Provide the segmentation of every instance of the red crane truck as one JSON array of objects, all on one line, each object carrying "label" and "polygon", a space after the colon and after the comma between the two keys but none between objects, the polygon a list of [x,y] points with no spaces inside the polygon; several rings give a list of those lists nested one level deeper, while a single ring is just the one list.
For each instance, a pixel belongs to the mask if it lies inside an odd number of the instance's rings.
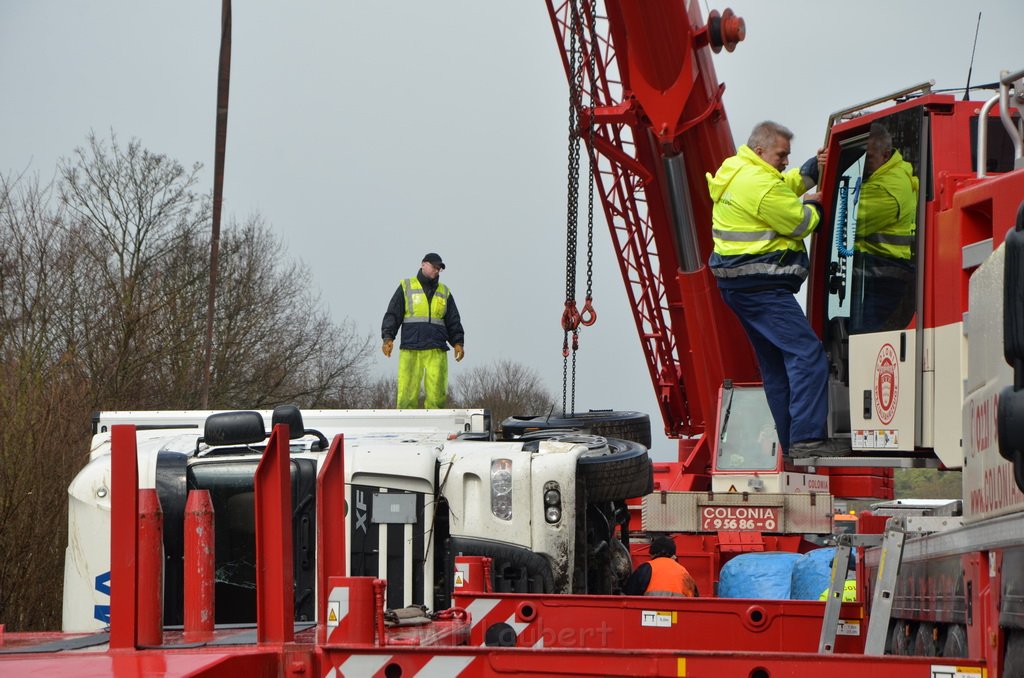
[{"label": "red crane truck", "polygon": [[[652,599],[572,593],[488,591],[489,576],[469,576],[480,561],[456,558],[454,609],[413,632],[401,623],[385,625],[383,588],[367,576],[351,576],[353,552],[347,546],[359,519],[358,498],[344,487],[359,460],[338,435],[317,465],[317,490],[295,495],[287,424],[275,426],[269,439],[215,425],[193,457],[206,457],[220,445],[252,448],[260,462],[252,482],[256,632],[220,627],[185,611],[183,630],[163,627],[161,561],[143,557],[153,545],[145,488],[136,500],[140,456],[132,427],[113,427],[110,443],[110,631],[69,638],[6,636],[0,649],[0,673],[74,669],[82,675],[233,675],[241,670],[278,675],[497,675],[502,673],[729,675],[861,675],[865,669],[919,675],[1015,675],[1021,645],[1014,604],[1013,540],[999,530],[1016,519],[1022,470],[1017,393],[1020,366],[1011,380],[990,346],[975,347],[969,330],[1005,279],[1010,309],[1020,304],[1019,246],[1003,245],[1024,193],[1019,123],[1009,95],[1021,92],[1019,74],[1005,74],[998,108],[914,89],[870,103],[883,107],[847,120],[841,111],[830,126],[827,164],[820,175],[826,221],[813,243],[806,312],[833,359],[831,435],[849,436],[860,456],[796,467],[771,442],[759,443],[760,427],[740,432],[740,423],[769,422],[753,356],[738,325],[724,308],[704,264],[711,248],[710,207],[702,177],[734,151],[709,53],[734,48],[746,28],[729,11],[703,22],[697,2],[548,3],[572,81],[581,67],[577,112],[593,149],[597,184],[669,432],[681,438],[679,462],[655,470],[655,489],[642,500],[644,528],[674,534],[696,519],[705,554],[783,547],[780,524],[802,510],[757,498],[802,493],[811,512],[831,522],[831,495],[889,498],[892,466],[935,458],[977,480],[977,506],[960,529],[908,539],[902,555],[907,574],[897,578],[897,604],[883,620],[890,650],[901,650],[895,639],[923,636],[930,627],[943,658],[864,656],[864,633],[839,637],[836,654],[817,654],[813,640],[824,616],[821,602],[706,599]],[[861,289],[856,264],[842,261],[857,239],[850,215],[857,213],[856,186],[872,122],[885,124],[922,183],[917,205],[911,314],[900,325],[871,332],[854,331]],[[594,511],[576,490],[529,479],[527,504],[502,504],[515,475],[501,460],[531,449],[483,441],[491,453],[478,481],[461,484],[461,508],[490,495],[487,511],[497,516],[534,504],[551,521],[574,515],[577,528],[605,523],[604,531],[580,530],[577,539],[607,570],[595,575],[584,561],[572,580],[585,582],[615,566],[609,538],[626,533],[616,497],[601,497],[610,512]],[[317,505],[314,546],[317,566],[315,620],[296,628],[294,498]],[[576,470],[589,450],[616,456],[615,444],[566,439],[537,442],[535,461],[569,455]],[[378,525],[413,525],[420,501],[365,489],[386,516]],[[1020,363],[1020,322],[991,312],[1006,331],[1008,356]],[[844,627],[861,627],[872,610],[861,602],[842,604]],[[213,577],[185,557],[183,577],[212,585]],[[416,464],[440,469],[454,460],[431,453]],[[422,500],[446,485],[444,473],[434,473]],[[860,567],[879,568],[881,551],[868,550]],[[414,571],[402,574],[421,592],[430,588]],[[74,655],[66,651],[92,645],[101,651]],[[628,494],[639,488],[640,473],[633,473]],[[992,152],[985,140],[1010,140]],[[803,477],[802,492],[783,491]]]}]

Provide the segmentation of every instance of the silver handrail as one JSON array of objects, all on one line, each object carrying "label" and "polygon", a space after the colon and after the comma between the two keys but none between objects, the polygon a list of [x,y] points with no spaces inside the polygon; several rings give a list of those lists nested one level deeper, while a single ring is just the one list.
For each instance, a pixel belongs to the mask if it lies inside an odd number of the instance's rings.
[{"label": "silver handrail", "polygon": [[999,93],[986,101],[979,112],[977,144],[977,178],[986,178],[987,172],[988,115],[993,105],[999,101],[999,115],[1002,123],[1014,145],[1014,164],[1015,170],[1024,167],[1024,144],[1019,129],[1010,116],[1010,89],[1014,89],[1014,97],[1019,101],[1024,101],[1024,90],[1021,86],[1021,82],[1024,77],[1024,70],[1013,73],[1003,70],[1000,75]]},{"label": "silver handrail", "polygon": [[1015,168],[1024,167],[1024,143],[1022,143],[1021,135],[1009,114],[1009,89],[1014,86],[1016,96],[1020,97],[1019,82],[1024,76],[1024,70],[1012,74],[1007,71],[1001,72],[1000,85],[1000,117],[1007,132],[1013,141],[1015,152]]},{"label": "silver handrail", "polygon": [[931,88],[935,85],[935,80],[930,80],[902,89],[892,93],[869,100],[834,112],[829,116],[826,133],[826,145],[832,128],[839,119],[877,104],[885,102],[914,94],[926,95],[931,93]]},{"label": "silver handrail", "polygon": [[985,102],[980,111],[978,119],[977,151],[976,155],[977,161],[977,170],[976,175],[979,179],[987,177],[987,153],[988,131],[987,119],[992,106],[1000,100],[1000,94],[997,94]]}]

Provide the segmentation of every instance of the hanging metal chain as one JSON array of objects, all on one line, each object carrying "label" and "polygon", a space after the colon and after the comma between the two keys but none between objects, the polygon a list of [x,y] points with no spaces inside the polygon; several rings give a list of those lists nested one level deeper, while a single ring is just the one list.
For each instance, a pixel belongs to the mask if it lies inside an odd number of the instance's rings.
[{"label": "hanging metal chain", "polygon": [[[575,2],[571,2],[571,8],[569,60],[573,73],[570,83],[568,125],[568,141],[566,259],[566,294],[561,323],[563,330],[563,394],[562,403],[563,417],[575,411],[575,352],[578,346],[578,329],[580,318],[576,305],[576,270],[580,156],[578,122],[578,116],[583,85],[583,53],[577,37],[582,36],[580,11]],[[568,359],[570,352],[569,333],[573,335],[572,344],[573,361],[572,380],[572,399],[567,408],[568,376]]]},{"label": "hanging metal chain", "polygon": [[597,84],[596,73],[596,48],[597,44],[595,31],[594,0],[587,0],[587,24],[590,39],[587,64],[590,87],[590,115],[588,121],[588,207],[587,226],[588,230],[587,243],[587,279],[585,303],[581,313],[581,325],[592,326],[597,321],[597,313],[593,306],[593,240],[595,179],[596,169],[596,155],[594,143],[595,131],[594,114],[597,102],[596,97]]},{"label": "hanging metal chain", "polygon": [[[589,326],[596,322],[597,314],[592,304],[593,278],[593,229],[596,155],[594,150],[596,93],[596,46],[594,0],[582,0],[582,8],[574,0],[571,4],[570,39],[570,63],[572,70],[570,81],[569,142],[567,209],[566,301],[562,317],[563,337],[563,416],[575,415],[576,367],[580,325]],[[582,108],[584,83],[584,67],[590,84],[589,99],[589,115],[586,121],[588,136],[586,145],[588,157],[587,268],[586,298],[583,309],[578,311],[576,303],[576,276],[581,132],[579,115]],[[567,359],[572,352],[571,387]],[[585,38],[589,34],[590,43],[584,60]]]}]

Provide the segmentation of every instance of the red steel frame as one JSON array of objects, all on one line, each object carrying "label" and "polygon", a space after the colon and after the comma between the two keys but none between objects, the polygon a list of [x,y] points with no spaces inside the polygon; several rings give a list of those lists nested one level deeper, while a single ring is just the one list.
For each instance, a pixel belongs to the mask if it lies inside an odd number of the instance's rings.
[{"label": "red steel frame", "polygon": [[[156,580],[142,575],[134,549],[112,554],[118,581],[129,585],[112,587],[111,648],[105,652],[39,654],[31,651],[36,644],[57,639],[58,634],[4,634],[0,639],[0,650],[23,649],[31,654],[0,653],[0,675],[75,675],[87,678],[151,676],[387,676],[610,675],[829,675],[835,678],[854,678],[872,670],[899,671],[908,678],[932,677],[941,659],[868,657],[855,653],[862,641],[852,636],[838,640],[851,654],[819,655],[805,651],[816,637],[823,604],[809,601],[764,601],[496,594],[481,591],[456,595],[457,608],[417,631],[382,628],[383,589],[371,578],[339,576],[344,567],[344,511],[340,501],[343,488],[342,438],[335,438],[329,461],[319,475],[318,538],[321,587],[353,590],[333,631],[322,619],[316,632],[293,637],[293,606],[280,602],[294,587],[277,574],[286,571],[292,552],[290,522],[266,517],[291,515],[287,426],[276,426],[255,479],[255,491],[263,518],[257,521],[256,560],[263,600],[257,622],[256,640],[226,647],[185,642],[180,632],[164,630],[162,646],[144,650],[134,638],[141,598],[159,607],[162,591],[140,590],[130,582]],[[137,463],[134,426],[117,426],[112,430],[112,530],[117,536],[112,551],[138,541]],[[485,627],[496,620],[520,625],[516,647],[487,647],[480,644]],[[862,620],[862,604],[844,604],[844,619]],[[667,621],[652,627],[639,623],[644,612]],[[959,667],[979,667],[977,661],[955,660]],[[238,630],[216,630],[213,634],[237,634]]]},{"label": "red steel frame", "polygon": [[[705,489],[710,452],[707,440],[716,426],[715,400],[724,378],[747,382],[758,380],[752,350],[736,320],[724,306],[704,262],[713,248],[708,229],[698,229],[696,248],[701,265],[693,271],[682,271],[675,228],[665,193],[663,159],[682,154],[696,224],[710,223],[710,203],[702,168],[716,166],[735,151],[709,54],[707,29],[695,30],[691,26],[700,23],[700,9],[693,1],[686,11],[680,3],[657,0],[641,3],[605,2],[603,15],[595,2],[582,0],[584,18],[593,15],[593,25],[575,32],[586,62],[594,54],[593,79],[585,67],[579,115],[583,127],[593,123],[593,173],[668,436],[682,438],[679,453],[690,489]],[[574,80],[570,49],[573,28],[572,3],[546,2],[570,82]],[[647,48],[653,44],[674,46],[668,55]],[[650,39],[649,31],[665,31],[662,41]],[[631,28],[648,39],[630,42]],[[591,135],[584,130],[581,137],[589,143]]]}]

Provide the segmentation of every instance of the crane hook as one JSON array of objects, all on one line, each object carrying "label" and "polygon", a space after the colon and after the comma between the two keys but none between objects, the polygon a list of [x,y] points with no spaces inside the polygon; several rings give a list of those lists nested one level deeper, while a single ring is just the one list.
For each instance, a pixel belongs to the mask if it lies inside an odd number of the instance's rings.
[{"label": "crane hook", "polygon": [[597,313],[592,304],[592,298],[588,296],[586,299],[584,306],[580,315],[580,324],[590,327],[597,321]]}]

